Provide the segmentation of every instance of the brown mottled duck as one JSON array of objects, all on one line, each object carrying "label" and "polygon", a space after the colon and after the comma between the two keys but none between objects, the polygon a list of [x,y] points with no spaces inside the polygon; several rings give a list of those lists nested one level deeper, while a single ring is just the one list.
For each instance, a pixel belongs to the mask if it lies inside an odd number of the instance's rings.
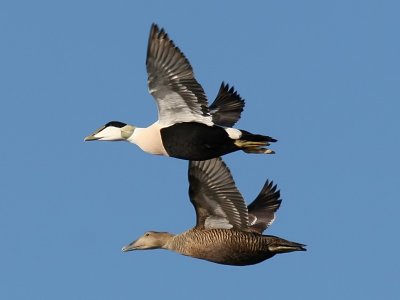
[{"label": "brown mottled duck", "polygon": [[220,157],[205,161],[189,161],[189,195],[196,212],[197,220],[195,227],[180,234],[174,234],[163,232],[148,231],[138,239],[123,247],[122,251],[157,249],[165,249],[174,251],[184,255],[221,264],[241,266],[256,264],[272,257],[276,254],[297,251],[306,251],[303,244],[292,242],[272,235],[262,235],[262,232],[275,220],[275,214],[281,203],[280,192],[275,185],[267,180],[261,191],[254,201],[247,207],[242,196],[236,187],[229,170]]}]

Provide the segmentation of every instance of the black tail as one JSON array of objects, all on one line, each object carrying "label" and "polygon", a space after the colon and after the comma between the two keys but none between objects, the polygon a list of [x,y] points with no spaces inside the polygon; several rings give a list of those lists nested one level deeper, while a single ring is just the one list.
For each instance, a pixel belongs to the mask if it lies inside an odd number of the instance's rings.
[{"label": "black tail", "polygon": [[241,140],[248,141],[261,142],[265,142],[269,143],[267,145],[270,143],[277,142],[277,140],[269,136],[262,135],[258,134],[253,134],[247,131],[241,129],[242,135],[240,139]]},{"label": "black tail", "polygon": [[242,135],[239,139],[234,142],[237,147],[247,153],[267,154],[271,154],[275,153],[274,151],[267,148],[265,147],[270,145],[270,143],[278,141],[270,136],[266,136],[257,134],[253,134],[249,132],[242,130],[241,131]]}]

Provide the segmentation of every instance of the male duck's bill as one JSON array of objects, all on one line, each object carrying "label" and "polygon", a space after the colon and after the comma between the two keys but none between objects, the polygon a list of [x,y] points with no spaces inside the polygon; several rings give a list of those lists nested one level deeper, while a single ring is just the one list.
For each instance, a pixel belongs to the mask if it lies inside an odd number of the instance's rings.
[{"label": "male duck's bill", "polygon": [[112,121],[98,129],[93,133],[85,138],[84,141],[93,141],[97,140],[102,141],[122,141],[126,140],[131,137],[136,127],[117,121]]}]

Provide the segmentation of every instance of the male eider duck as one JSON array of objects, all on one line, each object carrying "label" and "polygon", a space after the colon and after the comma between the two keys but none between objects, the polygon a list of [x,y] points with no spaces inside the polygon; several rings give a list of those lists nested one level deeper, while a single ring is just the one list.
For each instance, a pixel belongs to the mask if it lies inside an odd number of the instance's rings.
[{"label": "male eider duck", "polygon": [[239,150],[249,153],[273,153],[267,146],[276,140],[268,136],[260,135],[229,127],[229,123],[224,123],[213,117],[212,107],[208,107],[207,99],[203,89],[194,76],[191,65],[184,55],[168,36],[164,29],[160,29],[154,23],[151,28],[148,44],[146,64],[148,76],[148,83],[149,91],[156,101],[158,109],[158,120],[147,128],[141,128],[117,121],[110,122],[103,126],[92,134],[86,137],[84,141],[127,141],[135,144],[147,153],[168,156],[188,160],[206,160]]},{"label": "male eider duck", "polygon": [[256,264],[272,257],[277,254],[295,251],[306,251],[303,244],[293,242],[274,236],[261,234],[275,220],[275,213],[281,204],[280,192],[272,182],[267,181],[256,199],[247,207],[240,193],[237,189],[229,170],[220,158],[210,160],[189,162],[189,195],[196,212],[196,227],[177,235],[166,232],[149,231],[135,241],[123,247],[122,251],[157,249],[165,249],[174,251],[184,255],[221,264],[241,266]]}]

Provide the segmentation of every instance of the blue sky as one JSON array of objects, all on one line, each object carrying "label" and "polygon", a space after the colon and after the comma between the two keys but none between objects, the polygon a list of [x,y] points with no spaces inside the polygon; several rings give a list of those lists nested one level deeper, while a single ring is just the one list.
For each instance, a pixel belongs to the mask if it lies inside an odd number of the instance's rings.
[{"label": "blue sky", "polygon": [[[166,294],[177,299],[240,299],[249,298],[290,299],[398,299],[399,293],[400,264],[398,259],[400,194],[399,150],[400,74],[399,4],[395,1],[257,1],[201,1],[183,4],[179,1],[148,1],[144,4],[127,1],[3,1],[0,5],[0,97],[1,101],[0,194],[0,299],[157,299]],[[145,64],[147,38],[152,21],[162,26],[190,60],[198,80],[212,100],[223,80],[235,86],[247,103],[237,127],[270,135],[280,140],[273,147],[278,154],[271,156],[232,154],[224,157],[240,190],[248,202],[253,200],[268,177],[281,188],[283,202],[275,222],[265,233],[308,244],[308,251],[280,255],[255,266],[229,267],[189,258],[162,250],[122,253],[120,248],[149,229],[178,233],[192,227],[195,221],[194,211],[188,199],[187,165],[185,161],[148,155],[128,143],[83,143],[83,137],[107,121],[118,120],[141,126],[150,125],[157,117],[155,104],[147,91]]]}]

